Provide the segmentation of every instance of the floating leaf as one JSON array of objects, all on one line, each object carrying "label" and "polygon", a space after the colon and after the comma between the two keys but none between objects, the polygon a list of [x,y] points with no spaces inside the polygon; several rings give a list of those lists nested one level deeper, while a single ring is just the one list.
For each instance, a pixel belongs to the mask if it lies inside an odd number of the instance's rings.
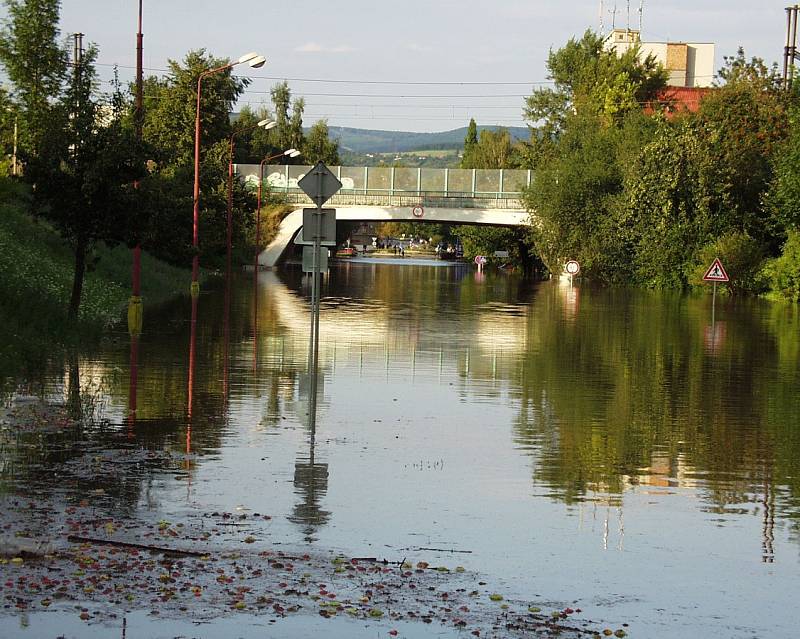
[{"label": "floating leaf", "polygon": [[492,601],[501,601],[503,600],[503,596],[499,594],[490,594],[488,598]]}]

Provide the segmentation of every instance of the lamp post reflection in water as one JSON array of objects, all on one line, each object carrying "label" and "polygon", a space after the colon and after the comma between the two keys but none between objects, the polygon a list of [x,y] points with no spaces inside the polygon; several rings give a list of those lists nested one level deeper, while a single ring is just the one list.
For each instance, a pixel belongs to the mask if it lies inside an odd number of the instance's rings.
[{"label": "lamp post reflection in water", "polygon": [[128,430],[127,434],[129,438],[133,438],[136,421],[137,405],[139,340],[141,334],[143,321],[141,310],[141,303],[137,306],[133,305],[129,308],[128,319],[128,325],[130,340],[129,365],[129,385],[128,408],[127,424]]},{"label": "lamp post reflection in water", "polygon": [[[187,417],[186,440],[185,445],[186,451],[186,455],[184,467],[188,471],[191,467],[190,459],[191,451],[194,382],[196,349],[196,340],[197,318],[199,290],[192,289],[191,302],[190,340],[189,349],[188,381],[187,394]],[[189,478],[187,481],[187,499],[191,484]]]},{"label": "lamp post reflection in water", "polygon": [[253,369],[254,381],[257,381],[258,361],[258,274],[258,270],[256,267],[253,274]]},{"label": "lamp post reflection in water", "polygon": [[229,400],[229,357],[230,335],[230,315],[231,293],[231,271],[230,264],[227,264],[224,299],[223,322],[223,338],[224,342],[223,349],[223,354],[224,358],[223,365],[223,406],[226,416]]}]

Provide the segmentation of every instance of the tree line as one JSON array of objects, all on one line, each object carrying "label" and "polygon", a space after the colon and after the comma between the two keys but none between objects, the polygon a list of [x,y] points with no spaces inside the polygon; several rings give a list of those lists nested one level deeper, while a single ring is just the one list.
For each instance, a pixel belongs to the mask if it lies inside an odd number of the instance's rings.
[{"label": "tree line", "polygon": [[[75,267],[69,315],[77,317],[85,272],[91,266],[98,243],[139,245],[157,257],[174,264],[188,265],[193,255],[192,233],[194,129],[198,76],[203,72],[229,63],[201,49],[188,52],[181,61],[169,60],[167,74],[143,79],[143,114],[137,123],[132,86],[123,86],[116,76],[109,90],[103,90],[96,68],[98,49],[92,44],[70,56],[70,46],[58,30],[61,0],[4,0],[8,17],[0,32],[0,59],[12,88],[0,90],[0,121],[5,157],[10,157],[14,124],[21,179],[31,186],[31,212],[52,224],[75,251]],[[338,163],[338,143],[329,139],[327,123],[321,120],[306,131],[303,126],[303,99],[293,99],[287,82],[272,87],[271,104],[255,111],[245,108],[234,122],[230,114],[250,80],[232,75],[230,70],[204,77],[200,103],[201,122],[200,215],[202,264],[209,266],[221,265],[226,250],[227,177],[232,135],[235,141],[235,162],[257,162],[293,147],[303,154],[296,161]],[[252,252],[255,197],[243,181],[235,180],[233,191],[233,241],[235,253]],[[268,132],[254,125],[265,117],[278,123]]]}]

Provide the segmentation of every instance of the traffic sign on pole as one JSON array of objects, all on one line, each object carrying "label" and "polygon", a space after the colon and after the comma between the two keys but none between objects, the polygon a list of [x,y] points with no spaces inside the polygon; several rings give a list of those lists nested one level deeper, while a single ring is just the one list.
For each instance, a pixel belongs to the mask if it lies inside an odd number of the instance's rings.
[{"label": "traffic sign on pole", "polygon": [[716,282],[729,282],[729,277],[721,263],[722,262],[717,257],[708,269],[703,277],[703,281]]},{"label": "traffic sign on pole", "polygon": [[318,248],[316,262],[314,258],[315,247],[307,245],[303,246],[302,269],[304,273],[314,273],[314,263],[318,265],[320,273],[327,273],[329,269],[328,266],[328,261],[329,249],[325,247]]},{"label": "traffic sign on pole", "polygon": [[[336,239],[336,210],[331,208],[326,209],[318,208],[303,208],[303,218],[302,241],[295,240],[295,243],[304,244],[314,244],[317,240],[322,244],[328,244],[335,245]],[[316,230],[318,224],[319,226],[319,237],[316,237]]]},{"label": "traffic sign on pole", "polygon": [[297,183],[300,188],[308,195],[318,208],[321,208],[323,204],[342,188],[342,184],[324,163],[321,161],[301,179]]}]

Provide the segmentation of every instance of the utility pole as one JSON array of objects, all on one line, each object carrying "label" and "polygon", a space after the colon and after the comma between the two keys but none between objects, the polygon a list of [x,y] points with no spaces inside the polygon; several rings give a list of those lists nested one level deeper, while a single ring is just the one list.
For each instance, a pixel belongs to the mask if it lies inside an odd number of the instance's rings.
[{"label": "utility pole", "polygon": [[786,8],[787,19],[786,42],[784,49],[783,80],[783,88],[789,91],[792,87],[795,70],[795,63],[798,59],[797,43],[798,13],[800,6],[796,4]]},{"label": "utility pole", "polygon": [[642,28],[643,24],[643,8],[644,0],[640,0],[640,2],[638,12],[639,16],[638,25],[638,29],[641,37]]},{"label": "utility pole", "polygon": [[599,7],[599,21],[600,35],[604,37],[604,4],[603,0],[600,0]]},{"label": "utility pole", "polygon": [[626,27],[626,32],[630,32],[630,0],[627,0],[626,5],[627,18]]},{"label": "utility pole", "polygon": [[[73,108],[73,117],[76,121],[81,111],[81,92],[80,85],[82,77],[82,60],[84,51],[82,41],[84,33],[73,33],[73,62],[75,101]],[[77,155],[78,145],[83,141],[75,139],[72,149],[73,158]]]},{"label": "utility pole", "polygon": [[[136,59],[135,115],[134,113],[136,140],[140,148],[143,134],[143,44],[142,21],[142,0],[138,2],[138,22]],[[132,250],[132,296],[130,302],[130,306],[138,305],[138,319],[141,324],[141,297],[140,293],[141,247],[138,237],[137,241]],[[134,188],[138,190],[139,184],[138,179],[134,184]]]},{"label": "utility pole", "polygon": [[82,39],[85,34],[81,33],[74,33],[73,36],[74,42],[73,53],[74,73],[76,81],[80,78],[80,68],[84,51],[82,43]]}]

